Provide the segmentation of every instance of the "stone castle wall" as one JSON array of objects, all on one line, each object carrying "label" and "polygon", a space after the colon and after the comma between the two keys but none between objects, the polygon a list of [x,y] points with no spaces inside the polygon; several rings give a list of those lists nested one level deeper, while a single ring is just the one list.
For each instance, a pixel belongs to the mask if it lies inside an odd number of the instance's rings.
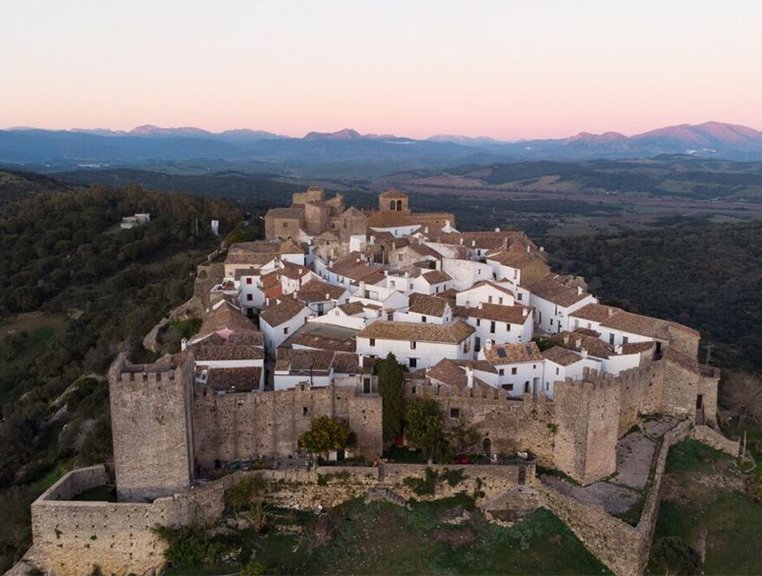
[{"label": "stone castle wall", "polygon": [[[511,455],[521,451],[531,451],[541,463],[552,467],[555,437],[553,424],[555,420],[555,404],[541,397],[534,401],[529,394],[523,400],[506,399],[504,391],[496,390],[465,389],[461,392],[456,390],[450,391],[444,386],[405,382],[405,396],[431,398],[437,401],[442,408],[446,427],[452,427],[460,423],[464,423],[476,429],[483,441],[489,439],[492,453]],[[451,418],[451,409],[458,410],[458,418]]]},{"label": "stone castle wall", "polygon": [[69,499],[87,489],[107,484],[109,479],[104,466],[100,465],[69,472],[34,502],[31,507],[33,546],[25,557],[29,564],[43,568],[55,576],[77,576],[92,572],[97,565],[103,573],[143,573],[162,564],[165,545],[154,531],[155,526],[175,527],[189,524],[194,518],[204,522],[217,520],[224,511],[224,483],[219,483],[193,489],[187,493],[160,498],[150,503],[120,503],[73,501]]},{"label": "stone castle wall", "polygon": [[356,451],[372,461],[382,453],[381,417],[382,399],[376,394],[360,394],[354,386],[315,388],[300,385],[290,390],[256,393],[216,394],[210,391],[196,390],[194,397],[195,453],[199,473],[204,474],[213,470],[216,461],[233,461],[268,455],[285,456],[297,452],[299,438],[309,427],[312,420],[318,416],[327,415],[346,419],[357,440]]},{"label": "stone castle wall", "polygon": [[655,459],[650,488],[637,526],[633,526],[608,514],[600,505],[583,502],[560,492],[538,481],[534,486],[541,492],[543,504],[567,524],[588,549],[614,572],[619,576],[635,576],[643,573],[649,557],[651,544],[661,496],[662,485],[667,456],[671,446],[685,438],[690,430],[690,423],[685,420],[664,436]]}]

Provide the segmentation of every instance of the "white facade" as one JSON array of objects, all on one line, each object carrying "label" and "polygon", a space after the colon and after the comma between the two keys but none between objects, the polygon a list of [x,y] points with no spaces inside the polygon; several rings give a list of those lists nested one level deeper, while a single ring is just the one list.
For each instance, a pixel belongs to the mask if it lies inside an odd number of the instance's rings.
[{"label": "white facade", "polygon": [[285,340],[299,328],[306,323],[313,313],[308,307],[304,306],[298,314],[286,321],[276,326],[270,326],[264,318],[260,318],[260,327],[264,338],[265,348],[270,355],[274,356],[277,349]]},{"label": "white facade", "polygon": [[450,343],[439,343],[403,340],[357,337],[357,353],[372,357],[384,358],[390,353],[394,354],[398,361],[404,364],[412,370],[429,368],[444,359],[473,359],[473,335],[470,335],[467,339],[458,344]]},{"label": "white facade", "polygon": [[572,312],[579,309],[588,304],[597,303],[597,299],[593,296],[588,294],[583,298],[569,306],[562,306],[531,293],[530,298],[530,304],[535,310],[534,316],[536,325],[540,331],[550,334],[558,333],[565,330],[574,330],[569,324],[574,324],[569,319]]},{"label": "white facade", "polygon": [[477,351],[481,349],[489,339],[497,344],[514,343],[522,343],[531,342],[533,335],[533,321],[530,309],[526,308],[527,315],[523,324],[510,323],[498,320],[494,320],[483,318],[477,318],[470,316],[466,319],[467,323],[475,328],[475,344]]},{"label": "white facade", "polygon": [[476,308],[475,307],[484,303],[512,306],[515,304],[515,298],[508,287],[490,283],[472,287],[456,293],[456,305]]},{"label": "white facade", "polygon": [[488,265],[480,262],[453,258],[446,258],[442,260],[442,270],[448,273],[452,278],[451,287],[457,290],[461,291],[469,288],[479,281],[494,279],[492,268]]}]

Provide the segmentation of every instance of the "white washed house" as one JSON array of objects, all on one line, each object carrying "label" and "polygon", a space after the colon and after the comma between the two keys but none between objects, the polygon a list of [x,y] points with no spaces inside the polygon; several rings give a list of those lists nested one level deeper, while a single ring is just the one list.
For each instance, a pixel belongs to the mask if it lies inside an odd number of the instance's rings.
[{"label": "white washed house", "polygon": [[289,296],[276,299],[263,308],[260,314],[260,328],[264,336],[265,347],[269,354],[273,355],[280,344],[284,341],[300,327],[305,324],[310,317],[314,315],[313,311],[295,298]]}]

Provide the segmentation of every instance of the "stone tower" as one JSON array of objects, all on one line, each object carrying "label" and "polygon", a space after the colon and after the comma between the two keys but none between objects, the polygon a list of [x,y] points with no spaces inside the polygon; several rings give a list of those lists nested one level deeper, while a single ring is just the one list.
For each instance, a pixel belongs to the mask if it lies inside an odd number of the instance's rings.
[{"label": "stone tower", "polygon": [[569,379],[555,384],[554,389],[555,420],[558,427],[555,439],[554,452],[554,461],[557,467],[585,486],[613,474],[616,470],[616,447],[618,439],[618,431],[620,402],[620,389],[615,380],[610,378],[594,377],[581,382]]},{"label": "stone tower", "polygon": [[193,365],[192,355],[185,353],[176,366],[168,357],[150,365],[133,365],[128,363],[124,355],[120,353],[108,372],[117,496],[120,501],[145,501],[189,490],[193,477],[192,397]]},{"label": "stone tower", "polygon": [[351,236],[365,236],[367,232],[366,217],[361,211],[353,207],[349,207],[341,216],[340,223],[340,238],[342,243],[349,243]]},{"label": "stone tower", "polygon": [[379,194],[379,211],[394,211],[406,214],[410,214],[408,195],[396,189],[392,189]]}]

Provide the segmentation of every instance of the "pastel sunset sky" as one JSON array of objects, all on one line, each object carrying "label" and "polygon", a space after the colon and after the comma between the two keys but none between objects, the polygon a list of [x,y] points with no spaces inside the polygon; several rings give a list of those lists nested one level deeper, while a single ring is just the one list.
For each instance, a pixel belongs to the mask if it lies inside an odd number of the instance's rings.
[{"label": "pastel sunset sky", "polygon": [[714,120],[762,128],[762,3],[757,0],[429,0],[341,1],[303,0],[124,0],[3,0],[0,42],[0,127],[29,126],[54,129],[95,128],[130,129],[137,125],[194,126],[214,131],[236,128],[261,129],[295,136],[350,127],[364,133],[389,133],[417,137],[444,133],[512,139],[568,136],[580,131],[636,133],[666,125]]}]

